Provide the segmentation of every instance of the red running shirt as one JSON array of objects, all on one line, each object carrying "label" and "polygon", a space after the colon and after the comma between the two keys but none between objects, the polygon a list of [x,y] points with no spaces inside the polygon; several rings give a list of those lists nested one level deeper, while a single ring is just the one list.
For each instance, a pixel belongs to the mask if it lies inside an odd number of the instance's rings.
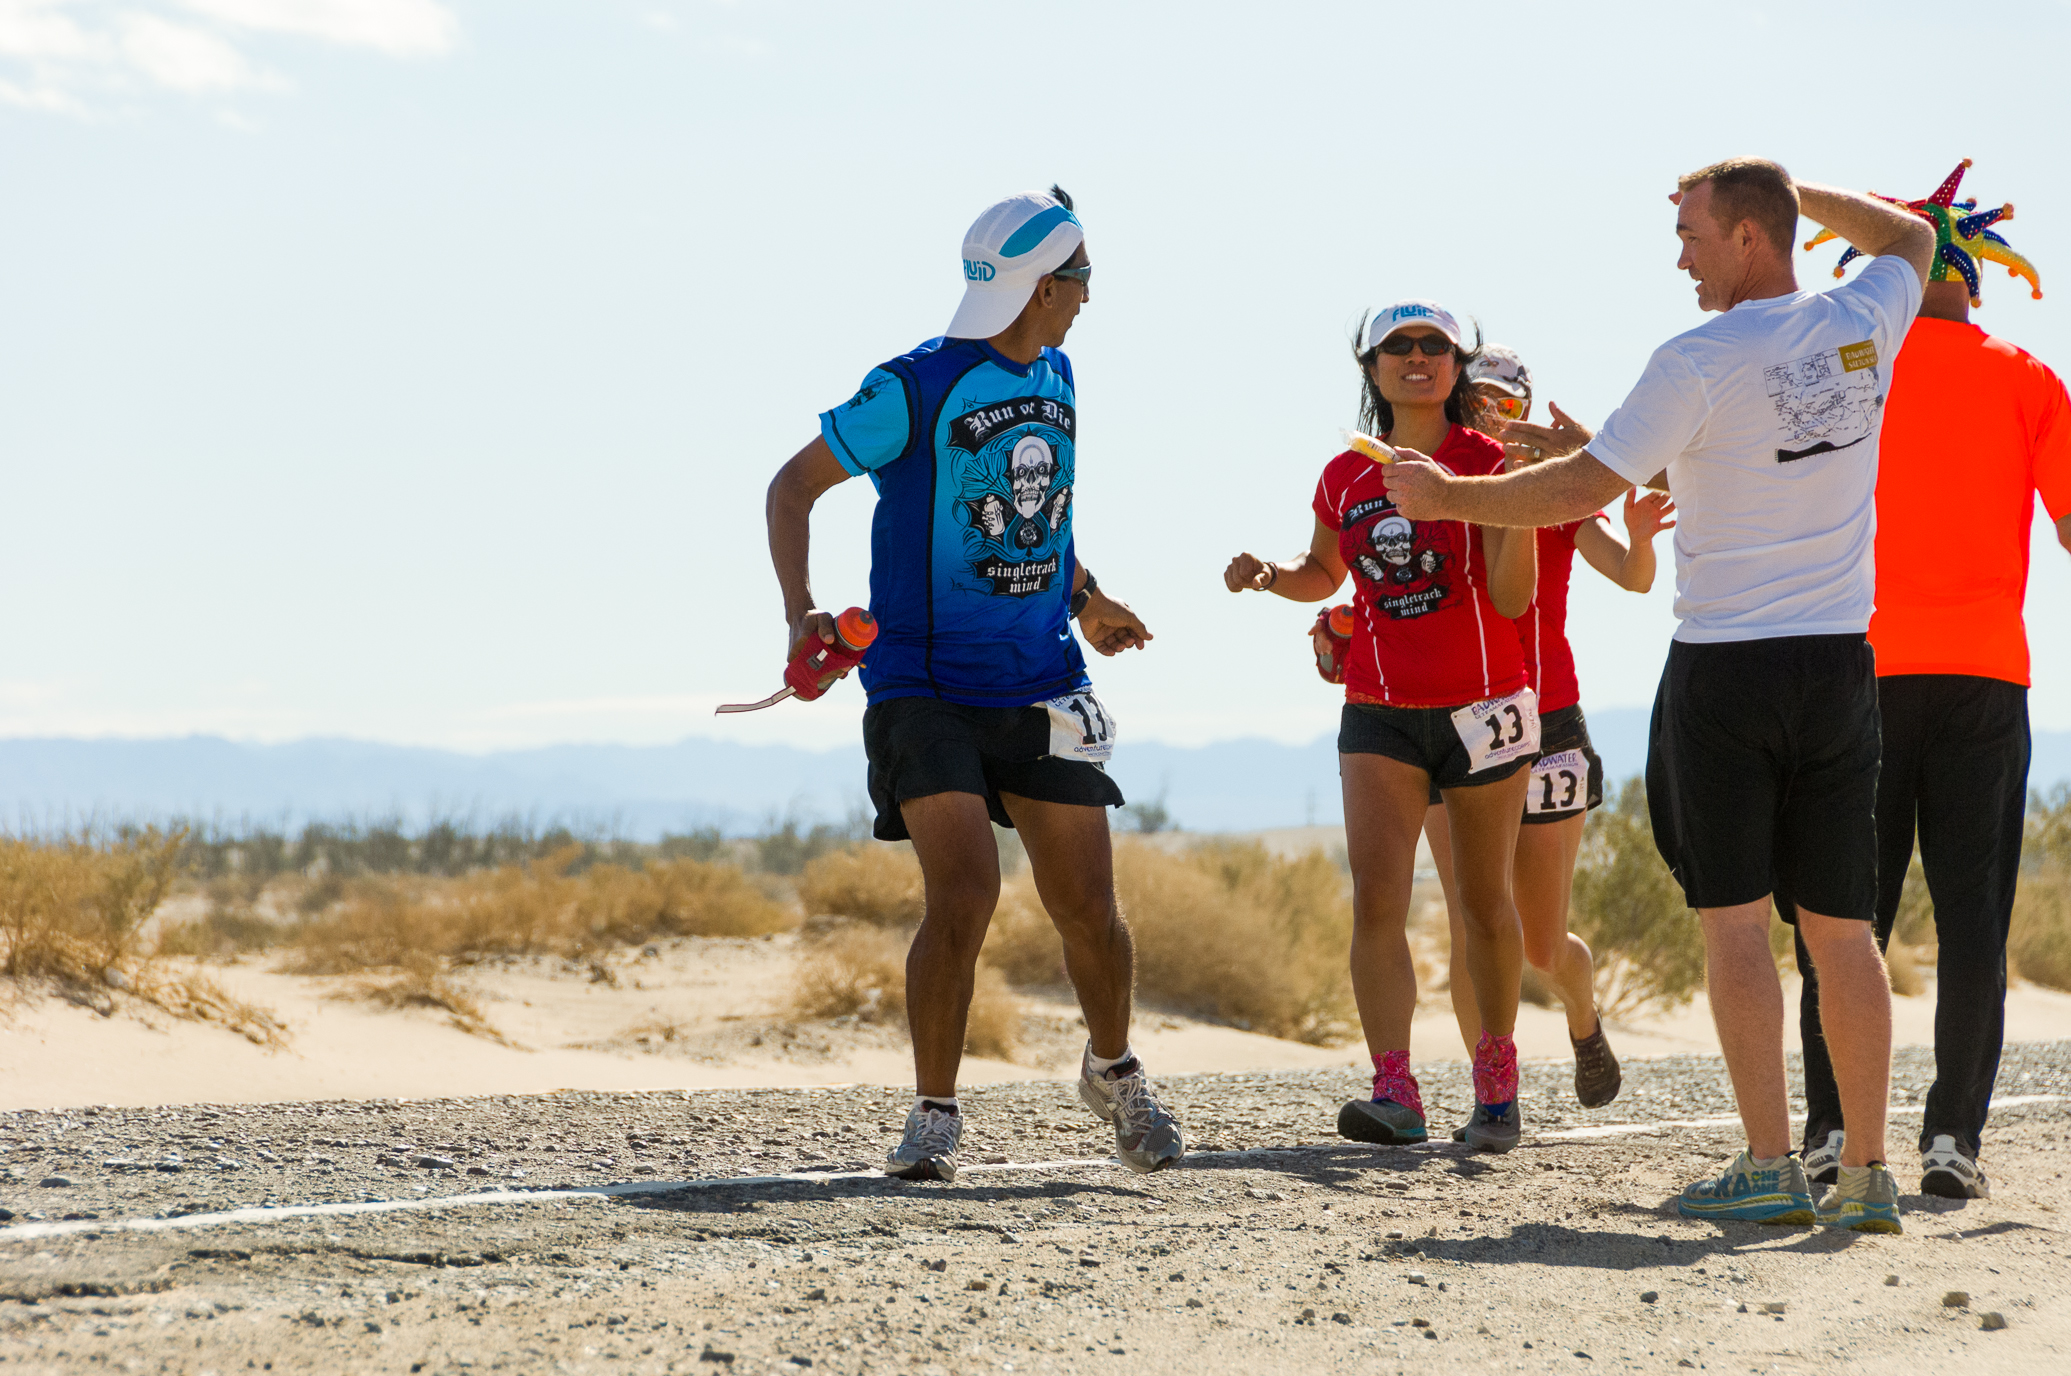
[{"label": "red running shirt", "polygon": [[[1576,550],[1575,537],[1582,520],[1536,530],[1537,578],[1533,602],[1524,615],[1514,620],[1529,682],[1534,687],[1541,713],[1579,704],[1579,685],[1572,649],[1565,634],[1571,573]],[[1585,519],[1602,519],[1600,514]]]},{"label": "red running shirt", "polygon": [[[1346,668],[1347,700],[1405,707],[1453,707],[1515,692],[1527,683],[1519,638],[1511,622],[1496,612],[1486,593],[1488,566],[1480,529],[1462,521],[1408,521],[1386,496],[1380,464],[1349,450],[1330,461],[1319,482],[1312,507],[1318,519],[1339,534],[1339,554],[1353,577],[1356,622]],[[1455,424],[1431,458],[1454,474],[1480,476],[1502,472],[1505,454],[1497,441]]]}]

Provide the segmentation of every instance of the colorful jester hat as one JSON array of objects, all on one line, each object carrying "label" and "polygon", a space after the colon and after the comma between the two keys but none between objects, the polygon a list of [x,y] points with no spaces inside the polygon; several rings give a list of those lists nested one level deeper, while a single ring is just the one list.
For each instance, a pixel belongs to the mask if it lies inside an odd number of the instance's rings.
[{"label": "colorful jester hat", "polygon": [[[1978,213],[1976,198],[1956,202],[1955,194],[1966,170],[1973,165],[1968,157],[1952,171],[1930,198],[1906,201],[1873,193],[1876,197],[1915,213],[1936,228],[1937,247],[1928,280],[1941,282],[1959,274],[1968,288],[1971,306],[1981,306],[1978,259],[1994,261],[2007,267],[2010,276],[2024,277],[2030,283],[2034,300],[2042,297],[2037,268],[1988,226],[2013,218],[2013,204]],[[1838,261],[1833,274],[1841,278],[1845,265],[1861,251],[1850,246]],[[1837,237],[1832,230],[1824,229],[1804,245],[1807,250]]]}]

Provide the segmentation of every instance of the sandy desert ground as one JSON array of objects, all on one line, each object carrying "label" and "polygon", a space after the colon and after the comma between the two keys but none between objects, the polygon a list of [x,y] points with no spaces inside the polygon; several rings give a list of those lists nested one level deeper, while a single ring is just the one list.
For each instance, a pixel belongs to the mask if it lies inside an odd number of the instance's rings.
[{"label": "sandy desert ground", "polygon": [[[1564,1066],[1526,1067],[1527,1145],[1497,1159],[1449,1145],[1383,1150],[1334,1140],[1331,1113],[1359,1082],[1345,1069],[1170,1076],[1164,1086],[1196,1146],[1181,1168],[1137,1178],[1107,1159],[1104,1134],[1061,1082],[1003,1082],[967,1092],[969,1170],[956,1185],[904,1185],[867,1171],[905,1111],[901,1091],[867,1087],[546,1095],[4,1114],[11,1209],[0,1233],[0,1361],[19,1371],[669,1372],[1486,1371],[2063,1371],[2071,1348],[2070,1162],[2071,1043],[2010,1047],[1990,1149],[1998,1196],[1961,1204],[1912,1195],[1918,1159],[1906,1141],[1927,1073],[1920,1051],[1899,1057],[1894,1163],[1908,1187],[1903,1237],[1682,1222],[1667,1201],[1736,1143],[1721,1064],[1702,1055],[1643,1062],[1612,1109],[1574,1109]],[[1426,1077],[1441,1122],[1468,1103],[1464,1066]]]}]

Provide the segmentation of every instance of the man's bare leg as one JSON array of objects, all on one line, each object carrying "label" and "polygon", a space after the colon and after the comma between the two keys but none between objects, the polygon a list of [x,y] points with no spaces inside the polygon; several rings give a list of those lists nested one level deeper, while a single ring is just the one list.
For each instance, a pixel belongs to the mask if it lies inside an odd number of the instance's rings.
[{"label": "man's bare leg", "polygon": [[1094,1054],[1106,1060],[1120,1056],[1128,1043],[1133,985],[1133,943],[1115,897],[1110,834],[1104,807],[1049,803],[1005,793],[1000,796],[1028,855],[1036,890],[1063,943],[1065,964],[1084,1013]]},{"label": "man's bare leg", "polygon": [[906,970],[908,1022],[914,1049],[917,1092],[923,1097],[947,1099],[955,1095],[977,960],[1001,890],[998,854],[985,799],[977,794],[949,792],[904,801],[900,810],[923,870],[925,915],[909,951]]},{"label": "man's bare leg", "polygon": [[1841,1164],[1854,1168],[1885,1159],[1891,1047],[1891,1011],[1889,978],[1870,922],[1835,918],[1799,909],[1798,926],[1819,976],[1819,1009],[1841,1103],[1845,1134]]},{"label": "man's bare leg", "polygon": [[1708,996],[1752,1156],[1764,1159],[1784,1156],[1791,1148],[1783,1042],[1783,996],[1768,937],[1771,901],[1769,896],[1733,907],[1700,909],[1706,944]]}]

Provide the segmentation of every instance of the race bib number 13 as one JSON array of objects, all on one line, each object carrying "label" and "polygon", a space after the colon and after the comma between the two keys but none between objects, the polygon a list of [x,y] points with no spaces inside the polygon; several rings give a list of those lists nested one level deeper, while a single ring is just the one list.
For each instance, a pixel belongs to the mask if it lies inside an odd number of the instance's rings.
[{"label": "race bib number 13", "polygon": [[1589,765],[1581,750],[1573,749],[1543,756],[1532,767],[1526,810],[1535,814],[1558,814],[1586,807],[1589,793]]},{"label": "race bib number 13", "polygon": [[1087,689],[1048,700],[1042,704],[1047,710],[1050,722],[1050,755],[1104,764],[1113,754],[1117,731],[1114,720],[1093,692]]},{"label": "race bib number 13", "polygon": [[1528,687],[1503,698],[1477,702],[1451,712],[1456,731],[1470,754],[1470,773],[1539,753],[1540,731],[1535,692]]}]

